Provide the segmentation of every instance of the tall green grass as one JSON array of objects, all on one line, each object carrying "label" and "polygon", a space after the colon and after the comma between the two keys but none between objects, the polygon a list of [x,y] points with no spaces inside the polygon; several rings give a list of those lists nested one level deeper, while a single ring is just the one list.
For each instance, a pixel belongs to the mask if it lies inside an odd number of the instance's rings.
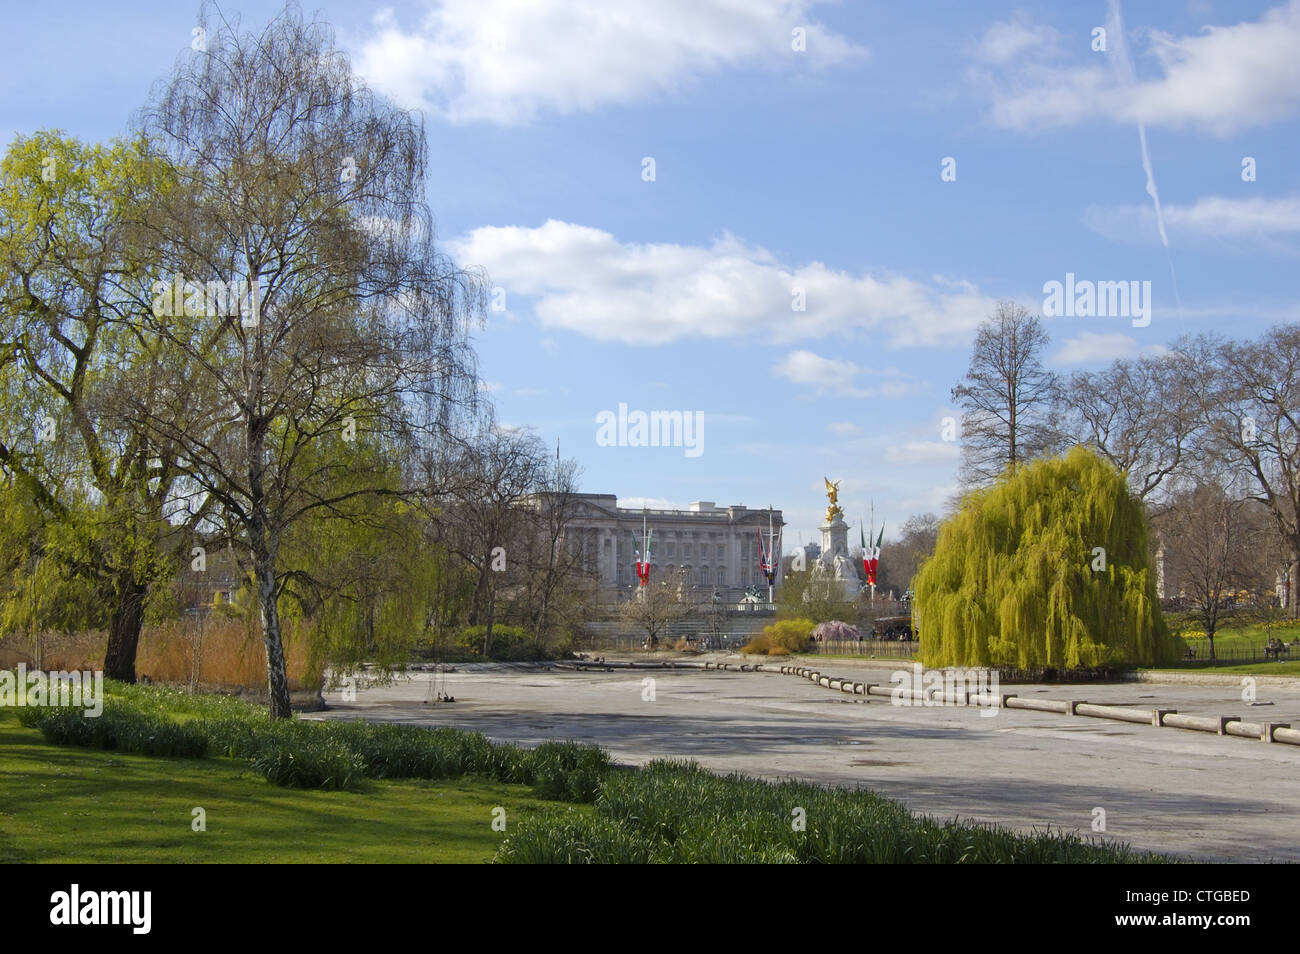
[{"label": "tall green grass", "polygon": [[790,863],[1120,863],[1169,860],[1135,853],[1126,846],[1092,844],[1070,833],[1021,835],[992,826],[937,821],[911,814],[903,805],[872,793],[793,782],[774,783],[738,775],[718,776],[692,763],[656,761],[639,771],[607,775],[593,816],[561,816],[527,822],[506,838],[496,860],[503,863],[698,863],[721,864]]},{"label": "tall green grass", "polygon": [[344,723],[269,719],[261,707],[222,696],[188,693],[173,689],[107,683],[103,714],[96,718],[86,718],[79,709],[29,708],[21,711],[24,724],[38,728],[51,743],[123,750],[157,756],[198,757],[211,752],[243,760],[274,784],[298,788],[357,789],[368,779],[450,779],[472,776],[508,783],[534,785],[541,797],[579,802],[593,802],[609,764],[608,754],[594,746],[570,742],[546,742],[532,750],[491,741],[481,734],[452,729],[357,722]]},{"label": "tall green grass", "polygon": [[81,708],[27,708],[20,710],[19,720],[22,724],[39,729],[49,743],[115,750],[153,756],[178,757],[202,757],[208,750],[208,738],[192,726],[150,716],[124,708],[106,705],[103,713],[93,718],[87,717]]}]

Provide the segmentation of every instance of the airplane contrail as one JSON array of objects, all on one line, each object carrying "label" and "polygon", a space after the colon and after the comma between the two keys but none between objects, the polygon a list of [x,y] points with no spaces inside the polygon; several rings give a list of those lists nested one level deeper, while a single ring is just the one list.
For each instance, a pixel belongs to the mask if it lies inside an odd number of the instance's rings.
[{"label": "airplane contrail", "polygon": [[[1182,324],[1182,309],[1176,276],[1158,192],[1148,148],[1144,121],[1138,116],[1137,121],[1142,165],[1146,176],[1146,191],[1152,199],[1158,230],[1170,269],[1172,284],[1179,313],[1180,325]],[[1112,62],[1123,84],[1129,87],[1136,86],[1136,72],[1129,53],[1119,0],[1109,0],[1109,15],[1108,34],[1114,37]]]}]

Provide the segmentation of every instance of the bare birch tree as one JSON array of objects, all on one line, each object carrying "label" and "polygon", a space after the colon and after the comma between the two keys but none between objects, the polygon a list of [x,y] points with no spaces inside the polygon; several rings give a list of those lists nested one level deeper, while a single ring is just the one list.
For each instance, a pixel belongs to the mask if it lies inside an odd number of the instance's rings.
[{"label": "bare birch tree", "polygon": [[447,401],[474,390],[463,383],[473,377],[467,331],[484,304],[483,280],[460,270],[434,247],[433,220],[425,200],[427,145],[420,121],[376,98],[356,79],[327,26],[289,6],[260,32],[246,32],[212,5],[200,13],[206,48],[186,51],[139,116],[139,129],[175,170],[177,186],[161,196],[144,223],[153,230],[165,268],[153,287],[151,327],[195,371],[185,388],[205,401],[206,416],[181,428],[167,413],[138,408],[196,485],[216,501],[215,512],[249,565],[260,610],[272,717],[290,716],[279,603],[287,572],[280,545],[292,523],[311,515],[356,521],[376,495],[415,492],[410,463],[446,423]]}]

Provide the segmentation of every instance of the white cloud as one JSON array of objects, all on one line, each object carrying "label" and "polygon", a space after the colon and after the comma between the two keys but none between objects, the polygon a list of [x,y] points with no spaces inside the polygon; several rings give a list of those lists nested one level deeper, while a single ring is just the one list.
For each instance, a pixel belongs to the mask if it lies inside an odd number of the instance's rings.
[{"label": "white cloud", "polygon": [[[1192,126],[1225,137],[1239,130],[1288,119],[1300,106],[1300,0],[1291,0],[1266,12],[1259,20],[1226,26],[1205,26],[1199,34],[1181,36],[1150,28],[1133,32],[1147,40],[1147,55],[1156,62],[1159,75],[1150,79],[1126,80],[1123,70],[1111,70],[1107,54],[1083,48],[1080,56],[1089,58],[1075,65],[1058,65],[1034,61],[1017,63],[1006,69],[976,70],[972,75],[989,85],[992,95],[992,120],[1002,126],[1021,129],[1059,127],[1096,119],[1177,128]],[[1013,24],[996,24],[991,30],[1014,36]],[[1112,51],[1123,51],[1122,37],[1107,41]],[[1034,29],[1022,20],[1019,30]]]},{"label": "white cloud", "polygon": [[822,357],[805,350],[798,350],[791,353],[773,368],[773,373],[794,383],[837,388],[858,373],[856,365],[850,361],[840,361]]},{"label": "white cloud", "polygon": [[[710,73],[740,67],[793,65],[795,56],[816,69],[866,54],[863,47],[822,27],[810,14],[820,0],[619,0],[613,3],[583,4],[554,0],[432,0],[418,26],[404,27],[389,8],[374,16],[372,35],[362,43],[356,66],[372,85],[405,106],[423,108],[456,122],[484,121],[503,124],[526,122],[542,112],[575,113],[611,104],[642,101]],[[806,30],[806,51],[792,51],[792,32],[796,27]]]},{"label": "white cloud", "polygon": [[1167,350],[1161,345],[1141,345],[1133,337],[1120,333],[1105,333],[1083,332],[1078,335],[1067,339],[1063,344],[1049,359],[1049,363],[1057,366],[1111,361],[1136,357],[1142,354],[1158,354]]},{"label": "white cloud", "polygon": [[[1231,198],[1218,196],[1204,196],[1189,204],[1165,205],[1163,211],[1166,225],[1175,238],[1186,238],[1224,243],[1228,241],[1279,238],[1300,233],[1300,196]],[[1143,205],[1091,206],[1086,210],[1083,221],[1090,229],[1112,240],[1133,243],[1157,241],[1155,217],[1151,207]],[[1243,247],[1253,247],[1253,243],[1247,241]]]},{"label": "white cloud", "polygon": [[[860,388],[854,386],[855,376],[877,372],[864,371],[851,361],[825,358],[806,350],[795,350],[772,367],[773,374],[794,383],[812,386],[820,393],[829,393],[854,397],[901,397],[907,393],[906,385],[900,380],[887,381],[876,387]],[[897,378],[898,372],[891,370],[885,374]]]},{"label": "white cloud", "polygon": [[954,441],[912,441],[899,444],[888,445],[885,450],[885,457],[888,462],[899,464],[925,464],[956,461],[960,456],[960,446]]},{"label": "white cloud", "polygon": [[1050,26],[1032,24],[1023,12],[1018,12],[1008,21],[996,23],[987,30],[979,40],[976,52],[978,57],[986,62],[1001,65],[1016,59],[1031,56],[1041,56],[1057,50],[1061,35]]},{"label": "white cloud", "polygon": [[[814,262],[795,267],[779,262],[770,252],[728,234],[708,246],[624,243],[602,230],[550,219],[542,227],[482,227],[450,243],[450,249],[462,265],[481,265],[512,295],[535,296],[535,314],[544,327],[568,329],[596,339],[637,344],[663,344],[687,338],[718,338],[761,335],[778,344],[867,329],[891,346],[963,347],[995,303],[969,283],[935,279],[930,284],[895,275],[851,274]],[[806,311],[793,311],[796,288],[803,290]]]},{"label": "white cloud", "polygon": [[861,435],[863,431],[861,427],[853,422],[845,421],[837,421],[826,424],[827,429],[834,434],[845,437],[852,437]]}]

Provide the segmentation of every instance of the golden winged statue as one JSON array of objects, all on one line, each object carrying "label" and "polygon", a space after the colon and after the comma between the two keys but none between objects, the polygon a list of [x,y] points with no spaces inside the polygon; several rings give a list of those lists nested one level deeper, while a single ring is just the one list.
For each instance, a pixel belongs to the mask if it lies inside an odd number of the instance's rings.
[{"label": "golden winged statue", "polygon": [[843,516],[843,510],[838,505],[838,489],[841,481],[837,481],[833,482],[824,477],[824,479],[829,505],[826,514],[826,523],[829,524],[833,522],[835,518]]}]

